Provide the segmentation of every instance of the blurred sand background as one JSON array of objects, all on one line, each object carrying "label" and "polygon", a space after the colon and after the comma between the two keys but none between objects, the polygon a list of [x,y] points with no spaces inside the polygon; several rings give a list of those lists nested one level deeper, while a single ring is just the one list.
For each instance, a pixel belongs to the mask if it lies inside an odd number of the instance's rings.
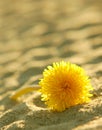
[{"label": "blurred sand background", "polygon": [[[0,130],[102,130],[102,76],[102,39],[102,0],[0,0]],[[50,112],[46,107],[43,102],[40,101],[40,94],[33,92],[23,96],[22,98],[22,102],[18,103],[11,101],[10,97],[13,92],[22,87],[25,87],[33,84],[37,84],[42,75],[43,70],[46,66],[51,64],[55,61],[59,61],[62,60],[69,61],[75,63],[83,67],[87,72],[91,79],[94,89],[94,95],[91,102],[89,104],[85,104],[72,107],[61,113],[55,112]]]}]

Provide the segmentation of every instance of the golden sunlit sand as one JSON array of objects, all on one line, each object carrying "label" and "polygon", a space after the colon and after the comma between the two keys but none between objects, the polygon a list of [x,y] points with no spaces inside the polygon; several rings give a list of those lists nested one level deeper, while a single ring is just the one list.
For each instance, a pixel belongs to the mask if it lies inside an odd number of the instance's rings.
[{"label": "golden sunlit sand", "polygon": [[[0,130],[101,130],[102,128],[102,17],[102,13],[101,0],[73,0],[69,1],[65,0],[25,0],[19,1],[9,0],[3,1],[0,1]],[[62,60],[77,64],[78,65],[85,69],[91,80],[91,83],[94,88],[93,95],[91,102],[84,104],[74,106],[69,108],[62,112],[54,112],[49,110],[43,101],[41,101],[41,96],[39,92],[31,92],[24,95],[17,102],[10,99],[11,95],[15,93],[18,89],[32,85],[37,85],[39,81],[42,77],[42,73],[45,68],[50,65],[54,62],[62,61]]]}]

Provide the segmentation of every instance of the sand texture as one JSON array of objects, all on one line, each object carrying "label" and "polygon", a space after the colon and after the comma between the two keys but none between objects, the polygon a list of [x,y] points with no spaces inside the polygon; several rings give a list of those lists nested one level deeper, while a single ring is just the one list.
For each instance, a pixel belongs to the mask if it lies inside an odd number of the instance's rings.
[{"label": "sand texture", "polygon": [[[102,0],[0,0],[0,130],[102,130]],[[21,97],[22,102],[15,102],[10,99],[11,95],[20,88],[35,84],[38,84],[39,80],[42,76],[42,72],[46,66],[51,64],[56,61],[61,61],[59,60],[69,61],[77,64],[84,68],[91,79],[92,84],[94,88],[93,96],[91,102],[87,104],[78,105],[65,110],[64,112],[55,112],[49,111],[45,104],[40,99],[40,93],[36,92],[32,92],[25,95]]]}]

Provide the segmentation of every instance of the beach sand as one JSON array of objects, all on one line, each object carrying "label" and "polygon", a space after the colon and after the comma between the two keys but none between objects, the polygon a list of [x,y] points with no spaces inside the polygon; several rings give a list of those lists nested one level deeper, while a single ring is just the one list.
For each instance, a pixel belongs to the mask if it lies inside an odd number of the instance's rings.
[{"label": "beach sand", "polygon": [[[5,1],[1,0],[0,3],[0,130],[102,130],[102,5],[102,1],[100,0],[38,0],[7,0]],[[26,87],[30,85],[38,84],[39,80],[42,76],[42,72],[46,66],[51,64],[56,61],[62,61],[60,60],[69,61],[79,65],[85,69],[87,73],[90,77],[93,88],[94,86],[93,96],[91,102],[87,104],[78,105],[65,110],[64,112],[56,112],[50,111],[44,103],[40,99],[40,93],[36,92],[32,92],[25,95],[21,97],[21,101],[17,102],[10,99],[10,96],[20,88]]]}]

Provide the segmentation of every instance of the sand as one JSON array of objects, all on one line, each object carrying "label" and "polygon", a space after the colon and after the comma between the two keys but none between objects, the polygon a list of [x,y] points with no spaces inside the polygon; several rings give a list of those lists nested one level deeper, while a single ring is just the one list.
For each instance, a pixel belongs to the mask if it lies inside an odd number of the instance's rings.
[{"label": "sand", "polygon": [[[21,0],[7,0],[5,1],[1,0],[0,3],[0,130],[101,130],[102,128],[102,66],[102,13],[102,0],[73,0],[69,1],[65,0]],[[93,96],[91,102],[87,104],[78,105],[65,110],[64,112],[53,112],[48,109],[44,103],[40,99],[40,93],[36,92],[29,93],[21,97],[21,102],[16,102],[11,100],[10,96],[20,88],[25,87],[31,85],[38,84],[39,80],[42,76],[42,72],[47,65],[51,65],[55,61],[61,61],[59,60],[69,61],[79,65],[85,69],[87,73],[90,77],[92,85],[94,88]]]}]

